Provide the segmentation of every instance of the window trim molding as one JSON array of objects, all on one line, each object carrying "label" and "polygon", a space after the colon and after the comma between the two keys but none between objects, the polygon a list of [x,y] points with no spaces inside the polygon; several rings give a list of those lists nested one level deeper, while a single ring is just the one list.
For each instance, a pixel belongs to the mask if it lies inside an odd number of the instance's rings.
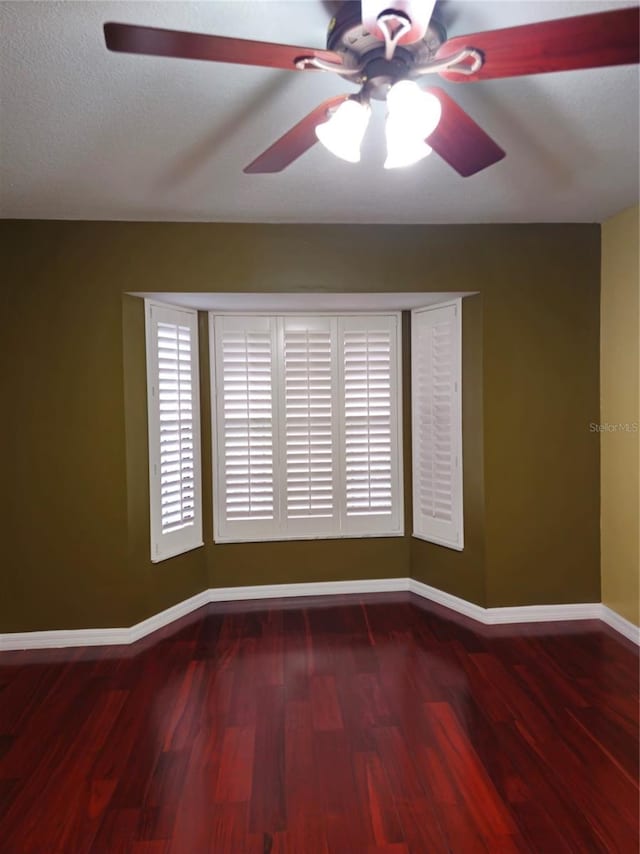
[{"label": "window trim molding", "polygon": [[[209,373],[211,409],[209,415],[211,423],[211,474],[213,487],[212,504],[213,544],[235,544],[259,542],[273,542],[360,539],[379,539],[404,537],[406,532],[405,515],[403,400],[403,335],[402,310],[352,311],[230,311],[216,311],[208,311],[209,355]],[[319,317],[340,318],[345,316],[360,317],[379,316],[396,318],[396,370],[394,376],[396,386],[395,390],[397,434],[395,463],[398,477],[398,531],[390,533],[358,533],[291,534],[279,533],[273,536],[233,537],[221,535],[216,504],[223,492],[221,481],[221,468],[217,465],[219,444],[217,437],[217,403],[215,317],[243,317],[241,316],[274,318],[285,317]],[[276,370],[274,380],[274,393],[280,397],[280,378]],[[279,434],[280,405],[274,407],[274,420]]]},{"label": "window trim molding", "polygon": [[456,353],[457,365],[456,416],[454,428],[458,441],[458,462],[456,478],[459,497],[455,511],[455,521],[459,535],[456,543],[441,537],[424,535],[415,531],[417,482],[415,462],[417,455],[417,408],[414,404],[414,361],[413,336],[411,347],[411,399],[410,403],[412,435],[412,530],[411,537],[460,552],[464,551],[464,484],[463,443],[462,394],[463,367],[462,358],[462,306],[463,298],[460,297],[411,311],[412,331],[414,317],[435,310],[451,307],[456,309],[456,326],[457,340]]}]

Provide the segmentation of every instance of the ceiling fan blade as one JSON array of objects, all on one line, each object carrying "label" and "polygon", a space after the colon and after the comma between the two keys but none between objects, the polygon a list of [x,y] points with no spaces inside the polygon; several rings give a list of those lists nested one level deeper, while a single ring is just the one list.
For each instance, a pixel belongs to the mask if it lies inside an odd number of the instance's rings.
[{"label": "ceiling fan blade", "polygon": [[434,95],[440,102],[442,109],[441,119],[436,129],[426,140],[427,144],[455,170],[463,177],[468,177],[496,163],[505,157],[505,153],[483,129],[443,90],[437,87],[428,87],[425,91]]},{"label": "ceiling fan blade", "polygon": [[328,111],[336,107],[349,97],[345,95],[328,98],[288,131],[242,171],[248,174],[255,174],[279,172],[283,170],[315,144],[318,140],[315,131],[316,126],[326,120]]},{"label": "ceiling fan blade", "polygon": [[212,61],[296,70],[296,60],[306,57],[316,57],[335,64],[342,64],[342,56],[331,51],[218,36],[117,23],[105,23],[104,28],[106,47],[112,51],[158,56]]},{"label": "ceiling fan blade", "polygon": [[547,21],[453,38],[442,44],[435,57],[442,60],[464,48],[475,48],[483,54],[484,63],[478,71],[470,75],[464,75],[449,71],[440,72],[442,77],[455,82],[471,82],[484,79],[501,78],[550,72],[637,63],[639,59],[639,7],[635,7]]}]

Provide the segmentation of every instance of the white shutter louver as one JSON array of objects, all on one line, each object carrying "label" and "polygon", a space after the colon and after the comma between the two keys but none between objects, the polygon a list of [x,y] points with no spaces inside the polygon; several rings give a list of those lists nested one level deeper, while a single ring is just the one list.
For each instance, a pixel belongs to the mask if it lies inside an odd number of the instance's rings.
[{"label": "white shutter louver", "polygon": [[149,444],[150,457],[151,561],[158,561],[202,545],[202,527],[200,481],[199,391],[198,381],[197,312],[159,305],[146,301]]},{"label": "white shutter louver", "polygon": [[193,523],[195,506],[192,382],[191,352],[193,343],[189,326],[177,323],[157,322],[158,385],[157,390],[159,403],[160,437],[161,525],[162,535]]},{"label": "white shutter louver", "polygon": [[462,492],[461,377],[461,305],[449,305],[412,312],[412,378],[414,535],[427,540],[461,550],[463,546]]},{"label": "white shutter louver", "polygon": [[219,539],[241,538],[249,523],[253,535],[272,532],[278,514],[274,483],[274,450],[275,416],[273,367],[275,342],[275,320],[267,317],[215,317],[214,335],[217,396],[216,404],[217,414],[214,450],[218,455],[218,488],[213,500],[220,504],[215,533]]},{"label": "white shutter louver", "polygon": [[281,319],[283,362],[282,366],[284,411],[282,419],[286,492],[285,511],[287,532],[315,536],[335,530],[336,508],[336,484],[337,462],[335,401],[336,371],[335,348],[335,319],[323,317],[288,318]]},{"label": "white shutter louver", "polygon": [[402,506],[399,443],[401,409],[398,346],[398,316],[372,316],[344,318],[340,321],[341,330],[343,418],[343,437],[344,481],[346,508],[345,529],[354,533],[372,527],[373,519],[379,520],[381,534],[396,532],[402,528]]}]

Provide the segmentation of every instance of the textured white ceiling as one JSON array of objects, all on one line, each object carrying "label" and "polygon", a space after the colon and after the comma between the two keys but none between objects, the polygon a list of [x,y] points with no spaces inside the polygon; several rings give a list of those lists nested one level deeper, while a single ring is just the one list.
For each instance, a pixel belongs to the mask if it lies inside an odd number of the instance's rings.
[{"label": "textured white ceiling", "polygon": [[[638,201],[638,70],[635,66],[571,72],[463,85],[439,82],[507,151],[507,159],[476,176],[463,180],[435,155],[406,170],[384,171],[383,104],[377,104],[359,165],[345,164],[317,145],[281,175],[245,176],[241,169],[322,99],[354,88],[335,76],[109,53],[104,46],[102,24],[110,20],[323,47],[332,3],[319,0],[238,2],[12,2],[0,2],[0,215],[4,217],[70,219],[430,223],[598,221]],[[445,0],[440,10],[450,36],[634,4],[629,2],[460,2]]]}]

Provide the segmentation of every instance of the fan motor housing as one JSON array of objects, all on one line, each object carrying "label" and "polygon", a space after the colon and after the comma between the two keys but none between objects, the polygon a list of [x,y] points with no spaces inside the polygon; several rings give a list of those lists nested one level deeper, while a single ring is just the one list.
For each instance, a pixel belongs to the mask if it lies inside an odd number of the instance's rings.
[{"label": "fan motor housing", "polygon": [[446,40],[446,30],[433,16],[422,40],[408,45],[397,47],[391,60],[386,60],[384,44],[365,29],[362,23],[359,3],[345,2],[330,22],[327,35],[327,49],[342,55],[345,68],[351,69],[362,66],[362,74],[356,77],[352,75],[340,75],[350,82],[366,86],[369,97],[385,100],[389,86],[398,80],[409,76],[412,66],[426,64],[432,60],[440,47]]}]

